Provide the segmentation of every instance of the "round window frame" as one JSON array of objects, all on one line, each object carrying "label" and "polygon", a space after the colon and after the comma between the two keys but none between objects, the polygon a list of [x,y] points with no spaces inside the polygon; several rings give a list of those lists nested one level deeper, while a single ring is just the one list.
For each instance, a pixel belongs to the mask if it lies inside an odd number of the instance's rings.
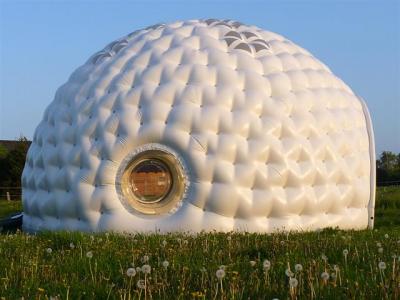
[{"label": "round window frame", "polygon": [[[132,213],[138,213],[142,215],[162,215],[174,212],[180,207],[188,189],[189,183],[185,166],[177,154],[171,149],[163,145],[157,144],[147,144],[137,149],[127,156],[121,164],[116,179],[116,186],[119,197],[125,208]],[[157,202],[147,202],[142,201],[135,196],[132,189],[131,176],[133,169],[140,163],[146,160],[152,159],[160,161],[169,169],[172,184],[166,196]]]}]

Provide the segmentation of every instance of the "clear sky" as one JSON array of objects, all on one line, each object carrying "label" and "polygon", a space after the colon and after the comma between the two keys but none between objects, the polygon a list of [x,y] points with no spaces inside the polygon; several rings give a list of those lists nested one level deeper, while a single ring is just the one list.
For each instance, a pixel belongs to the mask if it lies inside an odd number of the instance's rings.
[{"label": "clear sky", "polygon": [[35,128],[41,119],[45,108],[53,99],[56,89],[67,80],[74,69],[85,62],[89,56],[117,38],[135,30],[157,23],[200,18],[227,18],[258,26],[285,36],[308,50],[327,65],[367,102],[373,121],[377,152],[384,150],[400,152],[400,1],[233,1],[129,1],[15,1],[0,0],[0,139],[13,139],[22,134],[31,139]]}]

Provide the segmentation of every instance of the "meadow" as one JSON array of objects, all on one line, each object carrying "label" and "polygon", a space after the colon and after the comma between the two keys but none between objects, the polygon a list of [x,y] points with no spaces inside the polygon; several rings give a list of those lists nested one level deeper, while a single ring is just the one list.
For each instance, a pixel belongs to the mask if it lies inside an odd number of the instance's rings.
[{"label": "meadow", "polygon": [[[376,226],[375,230],[343,231],[332,229],[306,233],[295,232],[270,234],[204,233],[194,236],[186,234],[151,235],[109,234],[89,234],[65,232],[53,233],[47,232],[36,235],[30,235],[20,232],[0,234],[0,299],[99,299],[338,299],[400,299],[400,229],[398,217],[400,213],[400,188],[388,187],[378,189],[376,212]],[[5,212],[3,203],[0,211]]]}]

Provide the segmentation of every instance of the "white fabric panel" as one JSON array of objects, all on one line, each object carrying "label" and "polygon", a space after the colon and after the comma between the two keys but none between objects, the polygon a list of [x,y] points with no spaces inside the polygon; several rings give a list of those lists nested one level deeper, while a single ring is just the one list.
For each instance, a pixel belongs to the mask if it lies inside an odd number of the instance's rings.
[{"label": "white fabric panel", "polygon": [[[92,57],[72,74],[67,83],[60,87],[37,128],[28,155],[22,178],[24,215],[23,228],[29,231],[48,230],[123,231],[220,231],[242,230],[258,232],[271,232],[277,230],[313,230],[326,227],[352,228],[357,229],[366,228],[374,205],[373,198],[375,187],[373,177],[373,138],[362,105],[351,89],[308,52],[280,35],[228,20],[192,20],[158,25],[136,31],[110,44]],[[118,171],[124,160],[141,147],[153,143],[164,145],[172,150],[187,167],[187,179],[190,184],[178,210],[159,216],[148,216],[125,209],[116,187]]]}]

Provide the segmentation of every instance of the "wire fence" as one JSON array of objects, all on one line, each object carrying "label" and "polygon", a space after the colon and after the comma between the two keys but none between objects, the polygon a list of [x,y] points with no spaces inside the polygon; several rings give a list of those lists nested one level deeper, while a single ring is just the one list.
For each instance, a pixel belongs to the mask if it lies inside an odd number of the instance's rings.
[{"label": "wire fence", "polygon": [[2,200],[13,201],[17,201],[21,200],[22,196],[22,188],[20,187],[9,187],[11,186],[5,187],[1,187],[0,185],[0,201]]}]

